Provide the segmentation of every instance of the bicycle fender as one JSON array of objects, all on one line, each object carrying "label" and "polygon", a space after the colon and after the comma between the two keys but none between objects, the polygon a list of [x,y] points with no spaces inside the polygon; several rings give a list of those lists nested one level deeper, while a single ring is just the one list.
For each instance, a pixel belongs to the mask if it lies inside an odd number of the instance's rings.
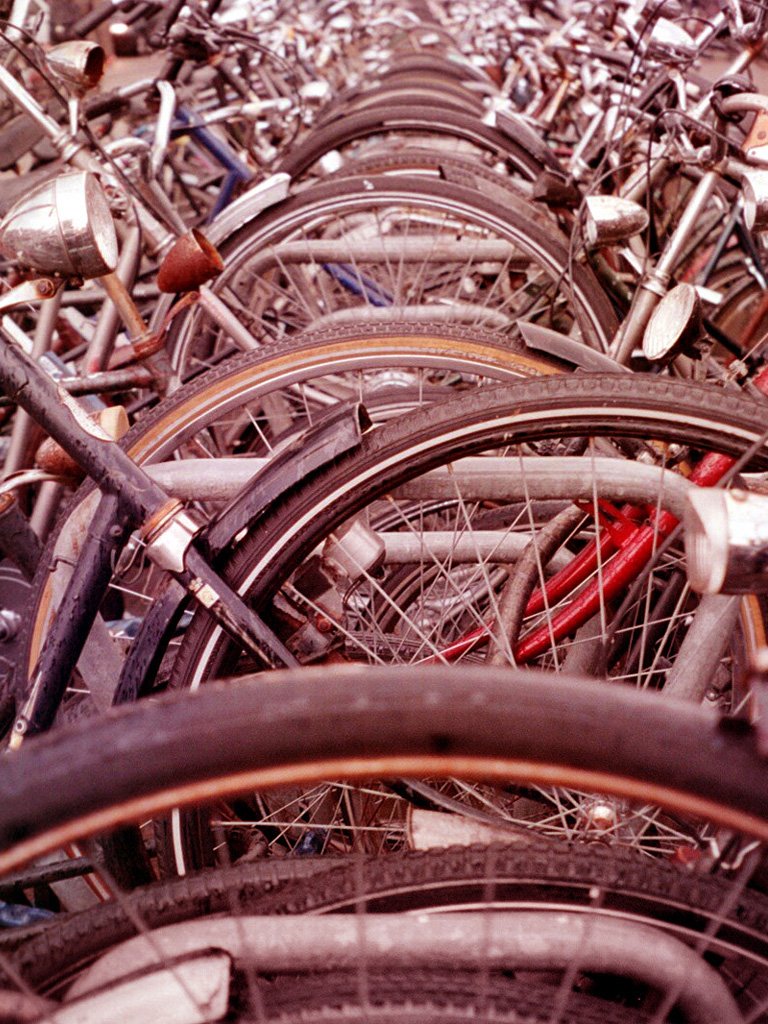
[{"label": "bicycle fender", "polygon": [[227,207],[206,226],[206,238],[215,245],[221,244],[225,239],[251,221],[266,209],[285,199],[289,192],[291,178],[287,173],[279,172],[250,188]]},{"label": "bicycle fender", "polygon": [[629,368],[618,363],[611,357],[556,331],[528,322],[520,321],[518,325],[524,342],[527,348],[554,356],[580,369],[599,372],[631,372]]},{"label": "bicycle fender", "polygon": [[133,703],[150,691],[155,681],[168,645],[174,636],[181,618],[191,598],[175,580],[168,577],[160,593],[156,595],[132,642],[122,667],[112,701],[113,705]]},{"label": "bicycle fender", "polygon": [[521,116],[510,110],[492,110],[483,118],[483,122],[490,127],[494,127],[520,144],[545,167],[564,175],[565,171],[561,163],[536,132]]},{"label": "bicycle fender", "polygon": [[[202,533],[199,539],[213,562],[229,549],[231,542],[273,503],[305,477],[346,452],[357,447],[371,422],[362,404],[335,409],[321,421],[292,437],[277,450],[267,466],[248,482],[239,494]],[[156,597],[141,624],[123,666],[113,700],[113,704],[132,703],[151,689],[168,645],[173,638],[190,596],[170,577],[162,592]]]},{"label": "bicycle fender", "polygon": [[216,554],[229,544],[230,540],[243,530],[247,529],[255,519],[263,514],[267,507],[308,476],[334,459],[358,446],[364,433],[372,424],[362,403],[335,408],[319,422],[292,436],[274,452],[267,465],[247,483],[236,498],[217,517],[204,534],[209,550]]}]

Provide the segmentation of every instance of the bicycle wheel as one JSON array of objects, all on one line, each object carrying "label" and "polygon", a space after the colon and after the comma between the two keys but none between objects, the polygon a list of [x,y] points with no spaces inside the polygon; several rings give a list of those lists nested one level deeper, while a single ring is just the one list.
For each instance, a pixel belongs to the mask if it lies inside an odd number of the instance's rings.
[{"label": "bicycle wheel", "polygon": [[[730,400],[721,393],[657,379],[583,377],[532,381],[468,397],[374,432],[359,449],[291,494],[239,540],[226,572],[302,661],[389,663],[526,663],[557,670],[573,667],[645,688],[677,690],[695,669],[698,698],[735,708],[743,698],[739,683],[751,643],[765,634],[761,605],[753,598],[740,607],[726,598],[725,616],[706,629],[710,661],[700,672],[689,651],[700,644],[705,613],[687,587],[680,546],[670,546],[646,572],[648,560],[670,530],[663,505],[674,502],[672,463],[706,449],[733,451],[763,436],[761,405]],[[425,795],[437,807],[486,819],[488,815],[550,835],[615,842],[658,854],[700,845],[698,833],[660,817],[652,806],[643,818],[581,792],[540,793],[535,800],[506,799],[482,788],[459,785]],[[289,789],[272,804],[248,809],[254,831],[239,828],[237,813],[221,812],[219,824],[231,823],[240,856],[250,840],[292,847],[304,843],[314,821],[324,849],[390,849],[400,840],[407,799],[395,806],[389,791],[354,802],[342,786],[334,792],[322,787],[305,794]],[[171,686],[196,688],[208,679],[253,668],[203,615],[195,615],[172,665]],[[209,862],[212,847],[205,823],[176,821],[171,845],[177,868]],[[629,490],[609,476],[621,462],[637,474],[635,458],[656,460],[661,471],[654,486],[643,479]],[[634,550],[634,576],[624,574],[629,547],[608,544],[614,529],[631,531],[640,546]],[[575,450],[585,453],[573,463],[560,457]],[[377,817],[377,828],[368,832],[366,823]],[[624,600],[635,577],[637,591]]]},{"label": "bicycle wheel", "polygon": [[556,223],[546,206],[532,202],[524,184],[506,176],[476,160],[439,149],[413,145],[393,151],[383,146],[371,146],[361,153],[351,153],[335,176],[388,175],[401,175],[418,174],[458,184],[486,194],[494,201],[508,209],[517,211],[527,220],[542,224],[548,234],[557,229]]},{"label": "bicycle wheel", "polygon": [[[336,666],[211,685],[194,694],[175,695],[124,709],[85,727],[58,731],[31,741],[11,760],[0,782],[0,869],[5,870],[54,845],[178,804],[250,793],[263,786],[284,786],[340,773],[348,778],[446,773],[536,784],[557,780],[569,785],[583,781],[632,800],[661,800],[668,809],[767,837],[766,764],[757,754],[749,728],[734,729],[713,710],[668,702],[653,694],[582,679],[491,669],[371,669]],[[190,879],[191,911],[233,914],[232,930],[246,929],[252,912],[266,944],[268,914],[302,914],[299,926],[312,935],[310,912],[370,909],[371,919],[411,906],[415,910],[526,910],[527,946],[536,933],[547,934],[547,911],[557,910],[560,934],[566,922],[579,940],[616,943],[618,935],[645,946],[645,986],[649,972],[679,997],[709,999],[685,971],[705,952],[722,972],[718,985],[736,987],[744,967],[753,969],[751,981],[738,993],[748,1001],[761,991],[758,975],[765,967],[765,897],[746,891],[750,873],[736,869],[732,878],[697,878],[687,869],[593,848],[576,851],[525,844],[514,849],[457,850],[342,865],[270,892],[247,878],[254,865],[242,865],[204,890]],[[183,883],[128,898],[121,908],[102,909],[34,941],[18,961],[42,983],[47,964],[51,987],[66,982],[87,958],[125,935],[125,919],[150,927],[157,911],[174,921]],[[597,996],[605,972],[635,981],[634,971],[615,949],[600,963],[578,958],[586,944],[557,967],[553,988],[567,992],[575,979],[570,967],[585,971]],[[201,922],[205,948],[217,947],[220,921]],[[626,987],[607,995],[605,1011],[621,1009]],[[306,946],[292,963],[291,971],[304,971]],[[158,932],[150,951],[170,950]],[[100,973],[110,977],[109,955],[96,965]],[[685,962],[664,961],[673,949],[685,954]],[[80,766],[79,786],[71,785],[71,764]],[[606,915],[589,936],[579,928]],[[31,955],[49,943],[51,959]],[[398,919],[403,936],[414,915]],[[577,907],[582,926],[563,909]],[[529,958],[515,965],[536,970]],[[71,957],[61,953],[69,937]],[[590,728],[598,714],[603,728]],[[89,938],[83,924],[95,922]],[[500,969],[499,955],[487,963]],[[697,949],[686,951],[681,937]],[[326,951],[313,949],[314,961]]]},{"label": "bicycle wheel", "polygon": [[[347,913],[365,903],[366,914],[450,910],[492,904],[499,910],[556,910],[595,913],[595,890],[600,890],[599,912],[660,927],[670,934],[694,936],[719,927],[716,943],[762,964],[766,959],[764,925],[768,912],[765,895],[747,887],[735,892],[732,882],[721,877],[693,875],[681,865],[645,859],[600,847],[574,847],[531,840],[519,846],[490,845],[423,850],[349,862],[299,858],[240,865],[158,882],[56,922],[21,945],[12,962],[28,984],[45,996],[59,996],[98,956],[137,934],[137,921],[146,929],[217,915]],[[725,920],[717,920],[726,905]]]},{"label": "bicycle wheel", "polygon": [[[262,352],[241,354],[192,382],[144,416],[123,441],[132,458],[143,465],[189,458],[209,460],[231,454],[268,454],[276,439],[290,429],[313,423],[335,401],[387,399],[393,410],[423,404],[436,389],[448,388],[453,392],[528,375],[557,373],[559,364],[530,353],[487,331],[466,332],[436,324],[417,326],[395,321],[373,330],[362,325],[311,333],[268,346]],[[32,589],[33,595],[19,662],[17,689],[24,692],[54,618],[84,531],[93,512],[94,489],[87,483],[71,501],[43,555]],[[157,576],[137,552],[113,581],[118,607],[104,614],[125,637],[119,620],[139,621],[152,600]],[[198,511],[208,515],[217,502],[196,502]],[[199,480],[194,480],[194,495],[199,495]]]},{"label": "bicycle wheel", "polygon": [[521,130],[517,138],[485,125],[479,117],[447,108],[436,108],[427,114],[422,110],[414,110],[412,104],[407,102],[377,107],[338,117],[329,124],[321,126],[284,158],[276,169],[289,174],[292,179],[303,177],[327,154],[353,142],[375,135],[390,133],[398,137],[445,137],[453,147],[464,142],[476,152],[490,155],[494,162],[502,160],[511,173],[529,181],[534,180],[544,169],[561,170],[559,163],[546,146],[532,131]]},{"label": "bicycle wheel", "polygon": [[[719,880],[694,887],[680,868],[610,859],[593,852],[532,847],[524,852],[501,847],[463,849],[443,850],[337,867],[329,871],[297,871],[301,861],[284,862],[283,881],[264,882],[258,865],[207,872],[180,882],[158,884],[70,917],[25,943],[12,960],[15,970],[41,995],[58,998],[99,957],[137,934],[136,921],[148,932],[175,923],[203,921],[225,915],[345,912],[365,899],[367,913],[426,910],[440,912],[492,903],[498,909],[589,908],[589,890],[601,889],[601,913],[612,912],[674,934],[698,934],[722,907],[733,901],[733,890]],[[456,1020],[460,1007],[470,1005],[475,1019],[482,1018],[482,1006],[473,1005],[480,977],[469,972],[399,971],[384,977],[372,970],[365,978],[372,1004],[368,1014],[386,1013],[398,1020],[405,1001],[428,1019],[439,1006]],[[322,1020],[334,1019],[343,1006],[348,1018],[358,1009],[359,975],[341,972],[280,977],[262,991],[268,1006]],[[497,1012],[524,1014],[523,1020],[551,1020],[556,986],[535,979],[513,978],[508,972],[487,975],[483,992]],[[735,947],[754,965],[761,961],[759,926],[766,902],[758,893],[741,893],[713,945],[729,945],[730,971],[736,967]],[[581,979],[568,996],[560,1021],[592,1021],[599,1011],[604,1021],[648,1020],[646,1014],[622,1006],[618,992],[601,988],[594,977]]]},{"label": "bicycle wheel", "polygon": [[[378,74],[375,82],[366,82],[363,86],[355,85],[338,91],[330,107],[319,113],[317,123],[321,125],[373,103],[386,106],[388,93],[392,90],[400,99],[404,90],[411,89],[429,89],[438,101],[442,99],[454,107],[460,103],[467,112],[482,115],[483,111],[482,94],[493,89],[489,80],[482,75],[472,74],[472,68],[459,68],[449,60],[418,65],[398,58],[392,66]],[[475,83],[468,88],[470,80]]]},{"label": "bicycle wheel", "polygon": [[[325,327],[363,319],[372,327],[393,319],[492,329],[517,340],[520,317],[579,336],[585,343],[602,349],[614,333],[617,322],[609,301],[588,268],[572,263],[566,241],[507,202],[502,206],[486,195],[454,184],[418,178],[405,183],[395,176],[335,180],[298,194],[266,212],[220,246],[226,269],[212,287],[252,336],[255,346],[309,327]],[[208,363],[217,352],[233,348],[233,338],[198,308],[176,318],[168,339],[173,362],[180,375]]]},{"label": "bicycle wheel", "polygon": [[341,103],[320,120],[313,131],[318,131],[339,118],[345,118],[371,108],[381,108],[404,107],[412,110],[437,108],[455,111],[482,121],[484,111],[482,97],[468,90],[446,87],[444,83],[431,81],[424,78],[405,75],[399,80],[394,79],[371,89],[366,88],[356,95],[343,98]]},{"label": "bicycle wheel", "polygon": [[719,302],[709,310],[710,319],[747,355],[766,333],[766,314],[763,288],[754,275],[745,269],[746,261],[743,252],[738,250],[729,258],[722,258],[707,284],[721,296]]},{"label": "bicycle wheel", "polygon": [[[327,1024],[355,1021],[368,1024],[418,1024],[470,1024],[475,1021],[508,1024],[543,1024],[553,1018],[555,988],[529,982],[516,982],[501,974],[483,982],[476,972],[415,970],[407,972],[368,972],[366,980],[366,995],[361,996],[359,976],[353,972],[328,972],[308,979],[300,976],[278,981],[270,987],[265,999],[267,1018],[287,1024]],[[625,1007],[613,1006],[594,996],[574,992],[568,994],[568,1005],[559,1015],[560,1024],[641,1024],[649,1019],[646,1015]]]},{"label": "bicycle wheel", "polygon": [[[469,1024],[474,1021],[489,1024],[545,1024],[553,1019],[555,988],[529,982],[517,983],[499,971],[483,984],[478,972],[419,969],[365,971],[365,996],[361,995],[360,976],[351,971],[329,972],[322,976],[296,974],[258,979],[253,992],[239,992],[226,1007],[227,1021],[261,1021],[267,1024],[330,1024],[343,1021],[352,1024]],[[556,1018],[562,1024],[647,1024],[649,1016],[625,1007],[607,1005],[605,1000],[578,993],[568,993],[568,1006]],[[83,1004],[88,1007],[93,994],[89,992],[64,1001],[62,1012],[83,1011]],[[138,1008],[135,1003],[121,1004],[120,977],[111,982],[117,987],[108,997],[110,1005],[117,1005],[126,1015]],[[235,963],[234,981],[241,984],[249,965]],[[174,1005],[178,1014],[178,1000],[154,1000],[154,1006]]]}]

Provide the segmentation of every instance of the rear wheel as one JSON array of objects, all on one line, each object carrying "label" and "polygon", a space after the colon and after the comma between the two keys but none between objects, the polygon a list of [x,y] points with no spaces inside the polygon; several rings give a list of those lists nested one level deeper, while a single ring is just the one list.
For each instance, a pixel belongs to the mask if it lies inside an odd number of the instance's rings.
[{"label": "rear wheel", "polygon": [[[491,329],[519,343],[518,319],[525,319],[573,335],[592,347],[606,348],[618,323],[609,301],[588,268],[572,262],[567,240],[508,203],[500,204],[481,192],[455,184],[416,177],[406,183],[396,175],[334,180],[292,197],[264,213],[220,246],[226,269],[213,285],[215,292],[250,334],[254,347],[310,328],[325,328],[363,319],[374,329],[393,321],[440,323],[466,329]],[[239,342],[198,308],[175,319],[168,344],[180,376],[206,364]]]},{"label": "rear wheel", "polygon": [[277,169],[289,174],[292,179],[303,177],[327,154],[362,139],[387,133],[393,138],[439,139],[455,150],[464,143],[474,151],[505,164],[509,171],[527,181],[533,181],[544,169],[561,170],[560,166],[545,144],[523,128],[519,142],[506,133],[484,125],[479,117],[447,108],[435,109],[432,116],[425,117],[423,111],[417,111],[407,102],[341,114],[329,123],[320,127],[283,159]]},{"label": "rear wheel", "polygon": [[[741,684],[752,642],[765,634],[762,606],[754,599],[723,599],[713,623],[710,602],[700,605],[687,586],[680,543],[658,553],[680,514],[680,478],[673,470],[711,449],[737,449],[763,437],[763,408],[707,389],[656,379],[580,377],[531,382],[473,396],[374,432],[362,445],[280,503],[239,544],[226,572],[302,662],[529,664],[552,671],[584,671],[645,689],[680,691],[727,709],[741,704]],[[553,837],[612,842],[667,856],[701,844],[698,832],[647,807],[641,815],[579,789],[504,796],[492,787],[453,783],[428,789],[352,792],[345,785],[286,790],[255,807],[223,809],[216,822],[235,837],[235,857],[248,851],[250,843],[292,849],[310,841],[326,849],[390,850],[402,842],[409,801],[427,799],[433,808],[540,831]],[[203,614],[196,614],[172,665],[171,686],[197,688],[207,680],[254,668]],[[189,866],[210,862],[213,848],[206,823],[174,822],[173,858]],[[632,572],[625,572],[628,534],[636,546]],[[658,462],[653,480],[635,460]],[[241,813],[255,826],[254,832],[239,827]],[[700,667],[695,654],[706,649],[708,662]]]},{"label": "rear wheel", "polygon": [[[7,763],[0,782],[0,871],[7,872],[50,849],[177,806],[340,775],[349,779],[456,774],[504,783],[584,785],[631,800],[654,800],[671,812],[695,816],[764,840],[768,837],[768,770],[749,727],[737,727],[710,708],[662,700],[658,695],[588,679],[491,668],[370,667],[334,665],[209,684],[195,694],[174,694],[114,710],[100,718],[29,740]],[[71,785],[71,765],[78,764],[78,786]]]},{"label": "rear wheel", "polygon": [[[376,771],[388,777],[455,774],[529,787],[549,782],[590,785],[628,800],[660,801],[668,813],[706,817],[714,828],[741,829],[768,838],[768,770],[747,728],[735,729],[710,709],[663,701],[656,695],[582,679],[496,669],[332,667],[212,684],[196,694],[143,703],[82,727],[30,740],[7,765],[0,782],[0,870],[7,871],[59,844],[200,799],[225,799],[338,774],[359,781]],[[447,911],[463,910],[467,929],[495,928],[499,912],[523,912],[526,948],[538,956],[550,949],[548,936],[579,937],[579,949],[551,948],[551,960],[512,959],[516,980],[548,983],[554,1021],[564,1021],[573,986],[606,1001],[605,1013],[639,1006],[653,1014],[658,987],[692,1019],[717,994],[718,1015],[738,998],[748,1012],[762,1000],[766,961],[764,897],[746,891],[753,859],[746,844],[716,878],[628,854],[604,844],[572,850],[523,838],[508,848],[454,850],[350,862],[327,873],[310,860],[311,880],[280,885],[286,874],[275,869],[269,894],[265,866],[243,864],[202,889],[194,878],[125,898],[124,903],[66,923],[59,937],[55,926],[20,952],[19,965],[35,984],[54,994],[88,962],[138,926],[143,932],[170,922],[186,899],[190,917],[216,915],[192,924],[183,951],[217,948],[222,935],[271,934],[270,915],[306,915],[285,935],[294,970],[301,969],[291,946],[299,931],[310,932],[314,913],[329,912],[327,929],[345,928],[339,916],[351,911],[358,938],[378,916],[414,909],[397,921],[403,937],[421,920],[440,920]],[[131,970],[133,952],[125,946],[116,976],[107,957],[96,966],[108,986]],[[175,934],[153,931],[147,943],[154,964],[160,951],[177,950]],[[481,942],[471,954],[485,979],[502,965]],[[357,977],[371,969],[364,947],[352,946]],[[309,955],[322,970],[323,949],[304,943],[301,964]],[[71,787],[71,764],[78,764],[80,785]],[[497,922],[502,931],[518,926],[507,916]],[[494,911],[479,921],[470,913],[483,907]],[[303,875],[301,858],[287,874]],[[717,1020],[739,1020],[725,1011]]]}]

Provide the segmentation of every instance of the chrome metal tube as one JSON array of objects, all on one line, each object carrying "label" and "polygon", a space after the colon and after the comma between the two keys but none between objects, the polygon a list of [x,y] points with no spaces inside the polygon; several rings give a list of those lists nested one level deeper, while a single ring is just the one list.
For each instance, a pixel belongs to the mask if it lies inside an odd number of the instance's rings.
[{"label": "chrome metal tube", "polygon": [[[595,488],[616,500],[640,502],[655,502],[659,493],[661,505],[680,517],[687,507],[686,495],[695,486],[679,475],[654,466],[603,457],[592,459],[573,457],[531,458],[469,457],[452,463],[451,471],[437,469],[401,485],[393,492],[396,496],[415,499],[454,498],[460,494],[464,499],[507,500],[524,500],[527,495],[534,499],[592,500]],[[144,470],[163,488],[182,500],[229,500],[268,463],[266,459],[229,457],[223,459],[183,460],[147,465]]]}]

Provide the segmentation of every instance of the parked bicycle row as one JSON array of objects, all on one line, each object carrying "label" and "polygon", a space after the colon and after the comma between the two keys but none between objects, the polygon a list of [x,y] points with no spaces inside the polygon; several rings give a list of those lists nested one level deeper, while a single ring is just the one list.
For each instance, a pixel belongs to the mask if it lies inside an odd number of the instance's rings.
[{"label": "parked bicycle row", "polygon": [[3,480],[0,484],[0,727],[0,924],[1,1019],[117,1022],[150,1013],[169,1021],[768,1021],[766,922],[766,548],[765,137],[768,102],[756,83],[768,30],[768,9],[738,0],[692,11],[679,4],[333,4],[153,3],[116,0],[75,22],[77,35],[124,25],[154,54],[150,78],[104,90],[105,51],[86,37],[53,44],[45,4],[15,2],[3,31],[0,89],[5,97],[0,237],[6,272],[0,302]]}]

